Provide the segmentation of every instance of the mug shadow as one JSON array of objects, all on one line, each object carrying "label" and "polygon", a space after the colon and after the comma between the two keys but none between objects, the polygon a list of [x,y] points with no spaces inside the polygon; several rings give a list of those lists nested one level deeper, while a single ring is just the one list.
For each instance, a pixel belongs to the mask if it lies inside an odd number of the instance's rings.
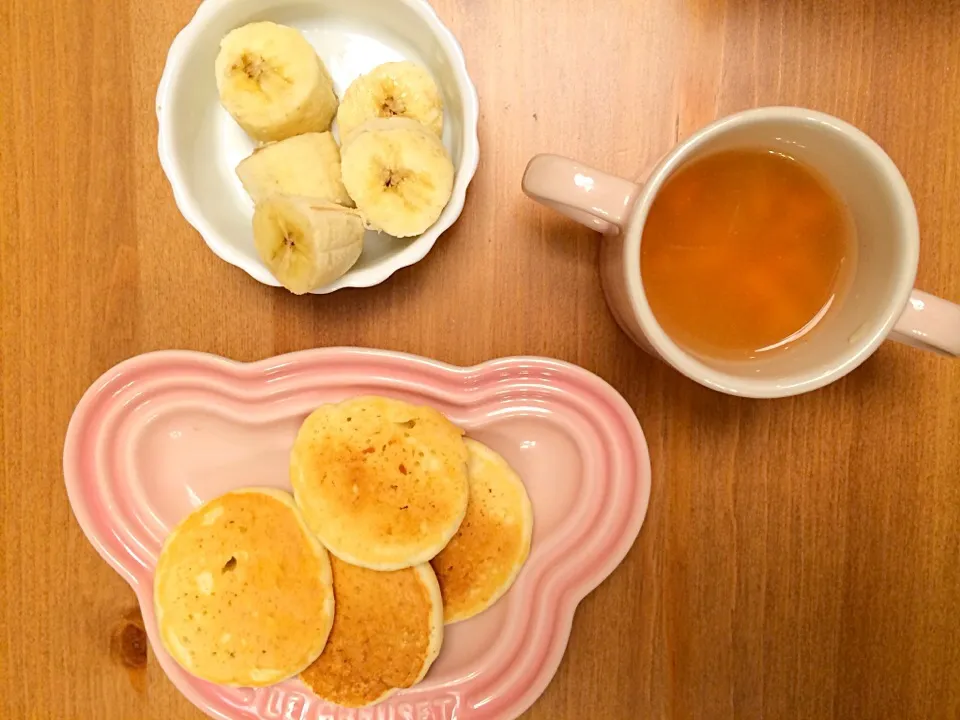
[{"label": "mug shadow", "polygon": [[895,353],[891,352],[892,348],[888,347],[889,343],[883,343],[876,352],[861,365],[832,387],[840,386],[850,393],[865,398],[882,391],[892,385],[905,386],[914,381],[913,376],[908,372],[904,371],[910,366],[899,361]]},{"label": "mug shadow", "polygon": [[728,395],[703,386],[668,367],[668,372],[675,378],[671,383],[670,400],[686,405],[691,416],[713,428],[726,427],[749,431],[760,417],[769,417],[769,410],[775,406],[791,405],[800,413],[810,415],[816,406],[828,407],[838,407],[845,402],[865,402],[869,397],[881,392],[893,382],[901,385],[910,383],[911,379],[903,370],[903,364],[897,362],[896,357],[882,348],[851,373],[831,384],[814,391],[791,397],[772,399],[755,399]]},{"label": "mug shadow", "polygon": [[602,238],[598,233],[555,211],[535,204],[532,212],[524,213],[519,222],[521,234],[527,237],[537,237],[546,243],[549,254],[579,259],[585,256],[592,257],[595,269]]}]

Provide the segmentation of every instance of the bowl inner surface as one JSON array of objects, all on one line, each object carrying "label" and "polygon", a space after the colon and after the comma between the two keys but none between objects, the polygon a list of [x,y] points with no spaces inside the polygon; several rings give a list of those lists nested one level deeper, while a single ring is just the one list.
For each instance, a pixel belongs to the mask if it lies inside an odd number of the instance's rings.
[{"label": "bowl inner surface", "polygon": [[[250,22],[267,20],[295,27],[312,43],[330,72],[339,98],[354,79],[383,63],[400,60],[413,60],[429,70],[439,85],[445,104],[444,142],[459,172],[463,151],[463,102],[451,58],[425,20],[403,2],[385,3],[381,0],[318,0],[269,3],[255,0],[236,0],[226,6],[192,36],[170,88],[169,152],[178,165],[184,193],[194,199],[212,230],[250,262],[261,264],[252,241],[251,219],[254,206],[236,176],[234,167],[253,152],[255,144],[220,105],[213,68],[220,40],[229,30]],[[413,243],[418,238],[398,239],[371,231],[365,237],[363,254],[349,274],[374,266]]]}]

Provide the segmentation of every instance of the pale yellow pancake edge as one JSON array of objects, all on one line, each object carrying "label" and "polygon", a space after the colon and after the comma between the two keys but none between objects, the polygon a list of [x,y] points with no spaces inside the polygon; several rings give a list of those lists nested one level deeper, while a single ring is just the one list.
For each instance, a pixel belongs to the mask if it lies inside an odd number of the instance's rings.
[{"label": "pale yellow pancake edge", "polygon": [[501,477],[506,481],[513,483],[522,489],[523,501],[522,509],[523,525],[523,550],[516,562],[511,574],[485,604],[457,614],[452,614],[445,619],[445,624],[449,625],[467,620],[492,607],[512,586],[527,560],[531,548],[534,519],[532,505],[526,487],[517,473],[501,455],[482,443],[471,438],[463,438],[469,452],[484,456],[502,469]]},{"label": "pale yellow pancake edge", "polygon": [[423,680],[432,665],[439,655],[442,647],[444,635],[444,611],[441,590],[435,573],[428,561],[414,567],[431,600],[432,606],[430,618],[430,640],[423,667],[417,677],[414,686]]}]

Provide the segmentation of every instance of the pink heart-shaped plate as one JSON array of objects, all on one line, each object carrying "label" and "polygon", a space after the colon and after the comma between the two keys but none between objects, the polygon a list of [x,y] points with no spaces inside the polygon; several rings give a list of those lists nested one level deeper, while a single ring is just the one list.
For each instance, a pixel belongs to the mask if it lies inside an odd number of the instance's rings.
[{"label": "pink heart-shaped plate", "polygon": [[[631,547],[642,525],[650,493],[650,466],[646,443],[634,412],[611,386],[582,368],[545,358],[507,358],[464,369],[417,357],[376,350],[329,348],[305,351],[248,364],[193,352],[158,352],[135,357],[108,371],[84,394],[70,422],[63,453],[68,497],[81,528],[102,557],[128,581],[137,595],[152,647],[169,678],[194,704],[213,718],[288,720],[501,720],[522,714],[546,688],[562,659],[577,603],[613,571]],[[362,394],[379,394],[435,407],[477,439],[501,453],[524,479],[534,507],[535,527],[530,558],[510,592],[487,612],[447,628],[442,653],[424,682],[371,708],[350,710],[323,703],[296,680],[257,690],[216,686],[193,677],[178,666],[159,644],[152,602],[153,570],[165,535],[194,507],[232,488],[255,485],[289,489],[287,456],[300,423],[318,405]]]}]

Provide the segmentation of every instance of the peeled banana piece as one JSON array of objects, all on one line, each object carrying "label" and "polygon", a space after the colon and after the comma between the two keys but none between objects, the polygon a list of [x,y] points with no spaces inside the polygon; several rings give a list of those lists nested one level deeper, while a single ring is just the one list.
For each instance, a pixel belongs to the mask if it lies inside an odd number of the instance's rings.
[{"label": "peeled banana piece", "polygon": [[255,246],[261,258],[279,282],[291,292],[300,295],[327,285],[345,274],[356,262],[362,251],[365,226],[360,214],[356,211],[316,199],[275,193],[256,204],[253,219],[253,234]]},{"label": "peeled banana piece", "polygon": [[443,101],[433,77],[423,68],[415,63],[404,61],[383,64],[355,80],[345,92],[337,116],[342,139],[368,120],[376,118],[406,117],[422,124],[440,137],[443,133]]},{"label": "peeled banana piece", "polygon": [[259,202],[274,193],[311,197],[349,207],[355,206],[342,183],[340,149],[330,132],[320,133],[306,133],[258,148],[237,166],[236,173],[245,189],[255,203]]},{"label": "peeled banana piece", "polygon": [[311,45],[297,30],[270,22],[255,22],[233,30],[223,38],[215,64],[216,80],[222,105],[251,138],[260,142],[279,141],[302,133],[328,131],[337,111],[338,103],[329,73]]},{"label": "peeled banana piece", "polygon": [[454,166],[439,137],[416,121],[404,118],[373,119],[354,130],[346,139],[341,149],[343,181],[348,192],[371,227],[398,238],[420,235],[436,222],[452,195]]}]

